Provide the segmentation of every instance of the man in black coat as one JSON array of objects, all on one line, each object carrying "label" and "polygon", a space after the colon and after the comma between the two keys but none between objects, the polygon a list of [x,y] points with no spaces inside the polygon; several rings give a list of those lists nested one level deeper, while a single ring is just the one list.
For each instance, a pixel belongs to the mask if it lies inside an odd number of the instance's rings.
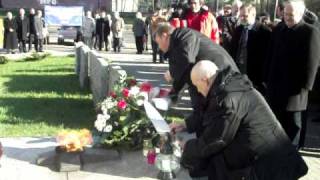
[{"label": "man in black coat", "polygon": [[232,39],[232,44],[231,55],[240,69],[241,73],[247,74],[249,78],[253,83],[254,86],[262,93],[264,92],[264,88],[262,84],[263,80],[263,75],[265,64],[266,54],[267,56],[269,42],[271,34],[271,30],[264,25],[260,23],[255,21],[256,17],[256,11],[255,7],[251,4],[248,3],[241,6],[240,11],[240,17],[241,25],[236,28],[235,33]]},{"label": "man in black coat", "polygon": [[28,49],[29,51],[32,49],[32,45],[35,41],[35,47],[36,45],[37,36],[36,33],[35,28],[34,19],[36,15],[35,14],[35,9],[33,8],[30,9],[29,20],[29,28],[30,26],[29,31],[30,29],[29,36],[29,43],[28,41],[29,45]]},{"label": "man in black coat", "polygon": [[193,119],[200,119],[193,117],[201,116],[200,112],[203,107],[203,97],[197,91],[194,85],[192,85],[190,78],[191,67],[198,61],[204,59],[214,61],[220,69],[224,69],[230,66],[234,71],[238,71],[238,69],[230,55],[219,45],[213,43],[212,40],[199,32],[188,28],[179,28],[175,29],[168,23],[159,23],[157,29],[154,34],[155,36],[155,40],[158,44],[161,51],[165,53],[169,59],[169,71],[166,72],[165,77],[167,81],[172,81],[173,87],[171,93],[172,97],[178,94],[185,84],[188,84],[191,101],[194,112],[190,117],[186,119],[186,123],[190,124],[189,132],[197,132],[197,134],[202,133],[196,129],[202,124]]},{"label": "man in black coat", "polygon": [[101,17],[97,20],[96,25],[96,35],[98,43],[98,48],[101,52],[103,46],[105,45],[106,50],[108,50],[108,37],[110,33],[110,24],[107,18],[106,17],[106,12],[101,12]]},{"label": "man in black coat", "polygon": [[191,139],[185,143],[181,143],[184,147],[184,151],[182,157],[182,165],[188,168],[191,172],[199,168],[199,162],[208,161],[207,169],[209,180],[238,180],[242,179],[259,180],[296,180],[307,173],[308,168],[302,158],[292,144],[266,102],[263,97],[258,91],[254,89],[250,81],[246,76],[233,71],[229,68],[220,71],[212,61],[204,60],[197,63],[193,68],[191,74],[192,83],[196,86],[198,90],[206,99],[205,103],[206,107],[203,111],[202,123],[203,127],[203,132],[201,136],[195,139]]},{"label": "man in black coat", "polygon": [[320,38],[319,31],[314,27],[304,22],[302,18],[305,10],[305,6],[303,0],[297,0],[295,1],[289,1],[285,3],[284,16],[284,23],[278,25],[274,30],[272,35],[271,46],[269,57],[267,76],[267,96],[271,107],[290,138],[293,144],[299,148],[300,132],[305,110],[307,109],[309,91],[312,90],[319,64],[320,54]]},{"label": "man in black coat", "polygon": [[17,25],[16,24],[17,29],[17,33],[19,46],[19,51],[22,52],[27,52],[26,46],[26,42],[28,38],[29,34],[29,21],[27,17],[25,15],[25,10],[21,8],[19,11],[19,15],[20,16],[16,17],[16,21],[15,21]]}]

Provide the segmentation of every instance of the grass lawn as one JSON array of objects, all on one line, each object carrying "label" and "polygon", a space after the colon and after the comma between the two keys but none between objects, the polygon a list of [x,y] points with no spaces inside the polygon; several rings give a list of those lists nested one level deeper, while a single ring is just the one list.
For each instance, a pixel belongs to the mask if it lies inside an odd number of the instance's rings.
[{"label": "grass lawn", "polygon": [[49,136],[56,135],[57,132],[63,129],[76,129],[85,128],[92,129],[95,118],[95,114],[92,100],[89,91],[80,90],[78,78],[74,73],[74,58],[70,57],[49,57],[41,61],[23,62],[10,62],[0,66],[0,137],[25,136]]}]

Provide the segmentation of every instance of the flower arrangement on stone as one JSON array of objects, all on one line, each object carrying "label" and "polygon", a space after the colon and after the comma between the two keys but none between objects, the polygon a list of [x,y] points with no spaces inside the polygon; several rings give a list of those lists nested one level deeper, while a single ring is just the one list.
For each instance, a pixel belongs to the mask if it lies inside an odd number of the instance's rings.
[{"label": "flower arrangement on stone", "polygon": [[153,87],[150,83],[146,82],[138,84],[136,80],[132,78],[127,78],[120,81],[115,84],[112,91],[108,95],[99,105],[99,113],[94,124],[96,131],[94,137],[94,141],[109,147],[120,146],[124,146],[130,149],[138,149],[142,147],[143,139],[148,138],[152,138],[156,136],[156,132],[151,122],[147,117],[143,106],[144,102],[153,98],[166,95],[167,90]]}]

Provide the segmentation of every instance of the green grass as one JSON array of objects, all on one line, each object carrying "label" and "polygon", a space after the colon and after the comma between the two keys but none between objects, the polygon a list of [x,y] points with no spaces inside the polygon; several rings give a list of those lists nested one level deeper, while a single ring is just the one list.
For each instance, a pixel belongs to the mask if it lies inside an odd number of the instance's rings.
[{"label": "green grass", "polygon": [[80,90],[78,78],[74,73],[74,58],[70,57],[49,57],[41,61],[23,62],[15,62],[11,61],[8,63],[0,66],[0,137],[25,136],[49,136],[56,135],[59,130],[68,129],[92,128],[95,115],[93,104],[89,91]]}]

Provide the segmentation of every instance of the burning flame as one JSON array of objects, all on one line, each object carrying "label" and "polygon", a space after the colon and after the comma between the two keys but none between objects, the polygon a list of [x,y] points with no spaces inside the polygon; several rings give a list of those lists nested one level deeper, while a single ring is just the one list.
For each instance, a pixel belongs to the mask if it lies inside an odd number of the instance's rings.
[{"label": "burning flame", "polygon": [[92,136],[89,130],[85,129],[83,129],[79,131],[71,130],[73,131],[61,131],[56,138],[59,145],[68,152],[72,152],[83,151],[83,147],[87,145],[92,144]]}]

